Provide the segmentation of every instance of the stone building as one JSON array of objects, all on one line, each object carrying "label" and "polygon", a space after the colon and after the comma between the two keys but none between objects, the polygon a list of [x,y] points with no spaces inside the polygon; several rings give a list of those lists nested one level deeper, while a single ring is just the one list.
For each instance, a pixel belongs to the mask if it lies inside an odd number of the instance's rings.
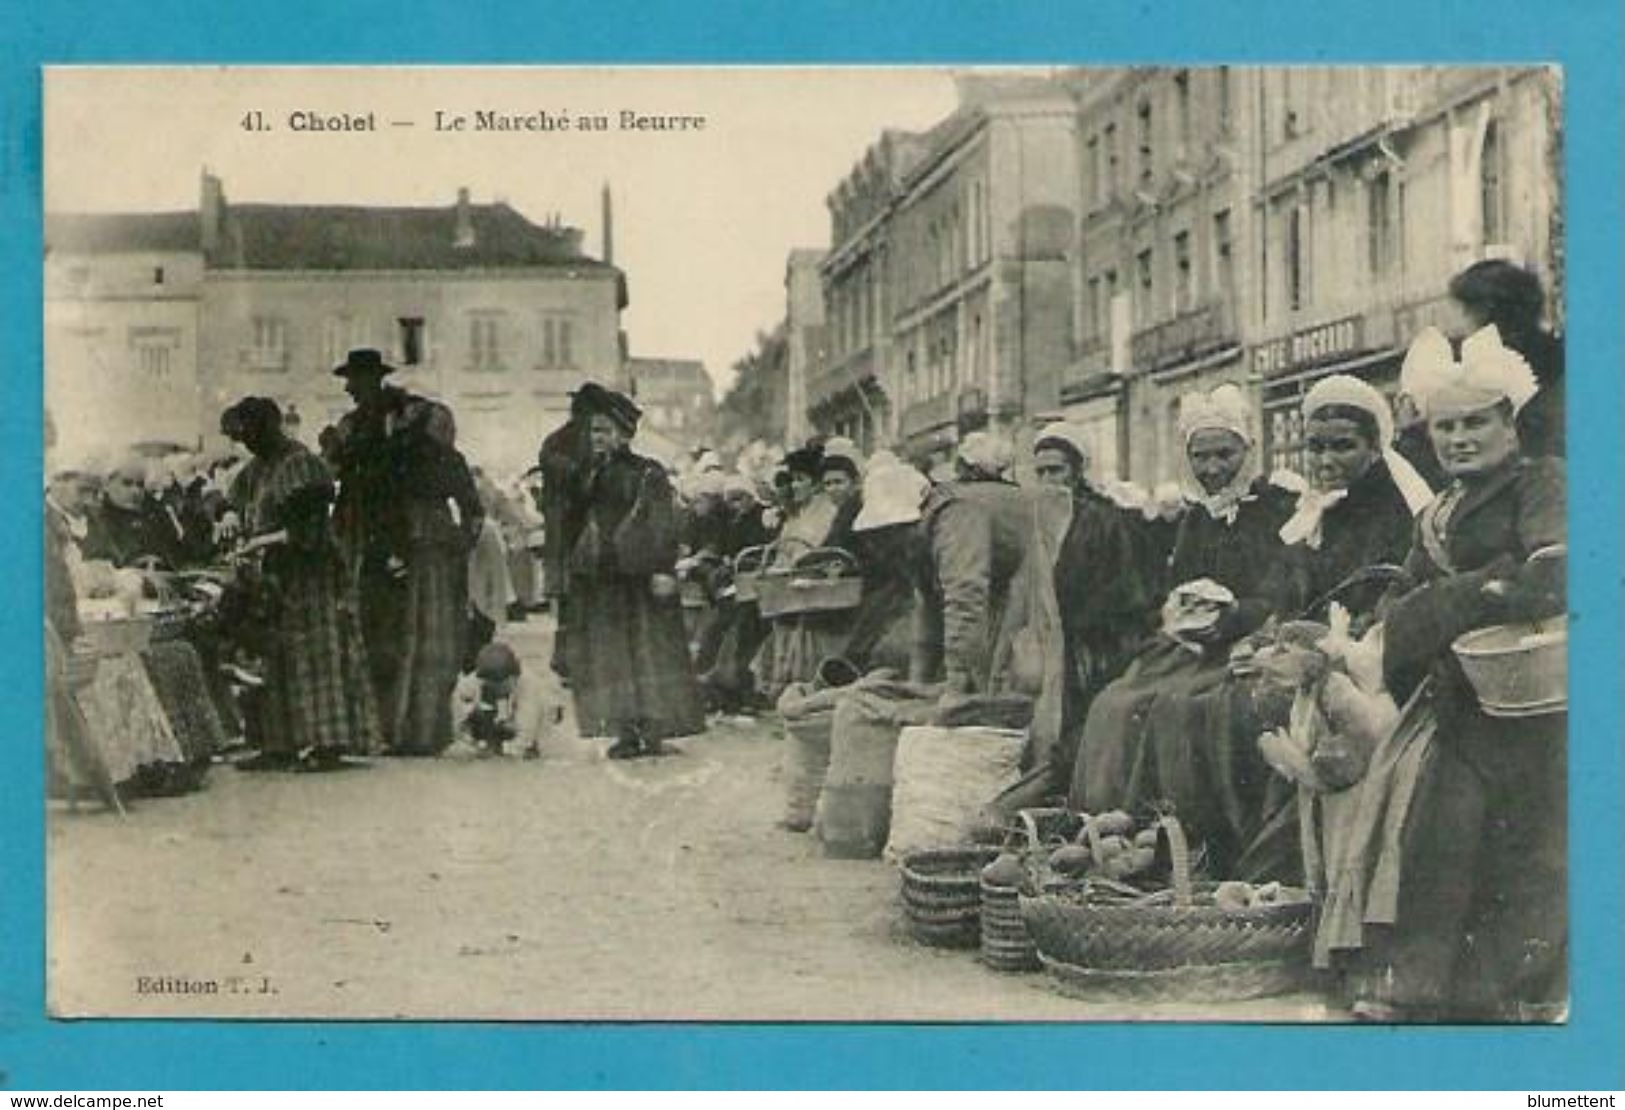
[{"label": "stone building", "polygon": [[1451,275],[1485,257],[1509,258],[1535,270],[1551,290],[1553,322],[1561,322],[1560,96],[1556,71],[1542,68],[1367,67],[1258,70],[1261,111],[1255,122],[1260,172],[1253,199],[1259,264],[1251,283],[1250,372],[1260,391],[1266,457],[1273,466],[1297,466],[1301,457],[1301,397],[1315,379],[1334,372],[1352,372],[1392,391],[1409,340],[1425,325],[1441,321]]},{"label": "stone building", "polygon": [[819,249],[800,248],[790,251],[785,270],[786,310],[784,322],[786,345],[786,435],[790,443],[803,442],[814,428],[823,431],[840,431],[850,435],[855,429],[852,408],[842,403],[843,391],[832,387],[828,379],[829,330],[826,324],[825,298],[820,285],[819,269],[827,254]]},{"label": "stone building", "polygon": [[568,391],[587,378],[624,388],[627,383],[620,314],[627,304],[626,278],[616,267],[583,254],[580,231],[558,224],[537,225],[505,203],[475,204],[464,189],[446,206],[412,208],[324,205],[228,204],[220,181],[205,173],[197,212],[46,217],[46,390],[67,446],[75,437],[115,447],[140,441],[217,444],[217,414],[241,395],[267,395],[298,415],[306,443],[351,406],[333,369],[352,347],[377,347],[398,370],[392,381],[449,403],[457,416],[459,443],[472,460],[503,474],[529,466],[541,438],[567,416]]},{"label": "stone building", "polygon": [[715,400],[713,383],[702,362],[694,360],[635,357],[628,360],[630,388],[643,412],[640,434],[649,431],[658,432],[684,451],[711,444],[714,427]]},{"label": "stone building", "polygon": [[1061,387],[1062,412],[1091,432],[1096,473],[1158,482],[1174,477],[1177,463],[1178,396],[1197,383],[1245,379],[1242,340],[1251,232],[1251,117],[1255,107],[1246,72],[1226,67],[1142,67],[1074,72],[1062,78],[1078,98],[1081,191],[1079,245],[1075,258],[1075,328],[1080,341]]},{"label": "stone building", "polygon": [[44,307],[45,402],[55,419],[62,459],[77,464],[142,441],[198,447],[201,416],[197,384],[204,261],[195,212],[171,213],[48,216],[45,222]]},{"label": "stone building", "polygon": [[308,441],[350,407],[341,382],[330,371],[352,347],[377,347],[398,370],[393,382],[449,403],[457,417],[459,447],[474,461],[498,473],[517,472],[533,462],[537,443],[567,417],[568,391],[585,379],[626,386],[620,315],[628,300],[622,272],[582,253],[581,232],[554,222],[538,226],[505,203],[475,204],[463,189],[451,205],[417,208],[247,204],[227,204],[218,181],[206,176],[199,222],[207,267],[202,303],[201,394],[210,412],[244,394],[262,394],[299,408]]}]

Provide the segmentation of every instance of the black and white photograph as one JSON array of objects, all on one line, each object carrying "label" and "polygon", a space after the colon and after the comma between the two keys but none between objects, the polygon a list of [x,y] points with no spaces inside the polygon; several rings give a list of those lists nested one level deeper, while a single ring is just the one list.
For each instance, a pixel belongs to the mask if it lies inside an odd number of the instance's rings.
[{"label": "black and white photograph", "polygon": [[1551,65],[1267,66],[1206,64],[850,67],[46,66],[43,78],[46,995],[52,1017],[677,1022],[931,1022],[1560,1023],[1569,1020],[1563,71]]}]

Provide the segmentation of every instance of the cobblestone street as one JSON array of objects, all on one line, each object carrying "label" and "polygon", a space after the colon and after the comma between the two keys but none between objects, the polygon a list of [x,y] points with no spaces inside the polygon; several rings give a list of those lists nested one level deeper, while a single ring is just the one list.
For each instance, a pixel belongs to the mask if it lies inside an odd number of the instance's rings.
[{"label": "cobblestone street", "polygon": [[[459,747],[437,761],[381,759],[353,771],[327,775],[249,775],[219,764],[202,793],[135,803],[125,821],[100,812],[53,810],[49,818],[50,995],[58,1015],[409,1017],[519,1019],[1054,1020],[1191,1016],[1170,1008],[1125,1013],[1056,995],[1041,975],[995,975],[968,954],[918,947],[901,932],[896,873],[888,863],[823,860],[812,837],[775,828],[782,802],[777,725],[725,721],[669,759],[614,763],[602,759],[602,745],[576,740],[568,723],[548,736],[541,760],[477,759]],[[1211,1008],[1209,1014],[1229,1020],[1325,1019],[1319,1000],[1299,997]],[[547,629],[535,620],[507,634],[533,668],[545,660]],[[219,994],[175,993],[173,987],[213,982]]]}]

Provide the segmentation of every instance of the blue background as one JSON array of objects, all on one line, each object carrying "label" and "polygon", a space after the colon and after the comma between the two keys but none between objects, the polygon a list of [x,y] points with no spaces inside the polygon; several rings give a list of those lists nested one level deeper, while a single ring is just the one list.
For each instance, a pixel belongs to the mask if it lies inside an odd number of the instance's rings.
[{"label": "blue background", "polygon": [[[603,0],[566,10],[555,5],[366,0],[189,4],[168,0],[107,0],[95,5],[7,0],[0,36],[0,351],[10,404],[0,407],[6,497],[0,500],[0,642],[8,644],[0,748],[0,876],[0,1084],[15,1089],[642,1087],[860,1087],[1621,1088],[1622,1028],[1620,609],[1621,225],[1621,11],[1617,0],[1475,0],[1322,0],[1132,4],[866,0],[812,5]],[[147,1022],[47,1022],[45,1013],[40,737],[40,71],[42,63],[919,62],[1554,61],[1566,67],[1572,606],[1572,1016],[1567,1028],[1454,1030],[1192,1026],[604,1026]]]}]

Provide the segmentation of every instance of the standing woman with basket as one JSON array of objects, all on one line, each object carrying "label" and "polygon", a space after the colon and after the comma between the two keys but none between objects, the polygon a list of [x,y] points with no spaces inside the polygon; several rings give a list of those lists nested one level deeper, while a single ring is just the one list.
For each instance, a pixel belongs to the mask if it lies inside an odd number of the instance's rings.
[{"label": "standing woman with basket", "polygon": [[1458,365],[1442,335],[1430,331],[1419,338],[1408,357],[1434,446],[1452,482],[1419,516],[1403,583],[1389,594],[1380,635],[1344,647],[1350,672],[1375,675],[1404,709],[1399,724],[1371,757],[1346,851],[1336,864],[1316,946],[1317,962],[1347,969],[1354,1013],[1365,1020],[1550,1020],[1561,1016],[1566,996],[1566,711],[1560,699],[1524,706],[1513,716],[1486,714],[1452,647],[1464,633],[1490,626],[1558,617],[1564,610],[1565,481],[1561,460],[1523,456],[1515,417],[1537,386],[1527,364],[1487,329],[1468,339]]},{"label": "standing woman with basket", "polygon": [[252,457],[231,485],[229,497],[249,541],[265,543],[258,580],[263,591],[265,686],[255,700],[258,717],[250,731],[264,746],[247,766],[322,771],[338,768],[345,754],[366,754],[378,744],[379,723],[368,675],[357,608],[328,513],[335,492],[330,472],[314,454],[282,431],[281,412],[271,399],[250,396],[222,415],[222,430],[247,447]]},{"label": "standing woman with basket", "polygon": [[564,645],[579,729],[583,736],[615,736],[607,755],[616,760],[663,754],[663,740],[704,731],[704,710],[690,664],[676,577],[679,531],[675,494],[661,464],[628,450],[641,414],[636,404],[622,394],[606,390],[587,396],[592,467],[586,482],[585,516],[568,559],[571,632]]}]

